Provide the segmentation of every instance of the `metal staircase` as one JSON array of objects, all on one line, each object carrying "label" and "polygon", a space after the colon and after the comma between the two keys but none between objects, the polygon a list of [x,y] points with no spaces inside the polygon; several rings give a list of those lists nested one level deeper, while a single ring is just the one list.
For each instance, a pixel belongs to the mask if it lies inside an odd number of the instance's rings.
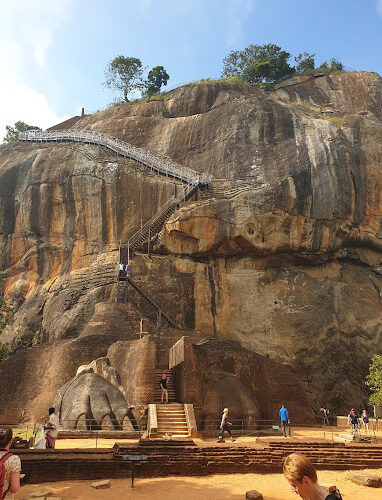
[{"label": "metal staircase", "polygon": [[129,238],[128,243],[128,253],[140,247],[144,242],[148,241],[159,232],[163,225],[177,209],[180,202],[188,200],[198,189],[199,185],[196,180],[194,183],[188,185],[179,193],[171,198],[160,208],[156,214],[143,225],[141,229],[140,229]]},{"label": "metal staircase", "polygon": [[[125,158],[130,158],[160,174],[178,179],[187,185],[180,192],[171,198],[135,233],[128,240],[127,248],[120,248],[120,255],[119,262],[126,264],[130,258],[130,251],[136,250],[147,241],[149,250],[152,237],[158,234],[163,225],[179,206],[180,202],[188,200],[200,187],[205,187],[211,182],[212,176],[201,174],[187,167],[182,166],[153,154],[148,151],[102,133],[80,130],[71,129],[67,130],[51,131],[30,130],[19,134],[19,141],[42,142],[77,142],[102,146]],[[157,326],[160,327],[163,318],[171,327],[179,328],[175,321],[171,319],[156,302],[146,294],[130,276],[123,277],[118,274],[115,298],[115,302],[126,302],[128,298],[128,286],[132,287],[156,315]],[[80,150],[90,159],[95,159],[90,153]]]}]

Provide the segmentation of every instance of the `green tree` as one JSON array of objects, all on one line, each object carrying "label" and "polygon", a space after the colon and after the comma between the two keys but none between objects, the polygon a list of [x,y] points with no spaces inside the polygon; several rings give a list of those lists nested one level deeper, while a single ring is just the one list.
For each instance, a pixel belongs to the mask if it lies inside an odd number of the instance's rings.
[{"label": "green tree", "polygon": [[105,72],[105,80],[104,85],[112,89],[124,92],[123,93],[124,99],[127,103],[129,101],[128,96],[132,91],[140,91],[144,88],[144,84],[142,76],[144,69],[140,60],[133,57],[118,56],[109,62]]},{"label": "green tree", "polygon": [[331,62],[325,61],[320,65],[319,69],[325,71],[331,72],[332,71],[342,71],[343,69],[343,64],[339,61],[334,58],[333,58],[329,61]]},{"label": "green tree", "polygon": [[366,385],[370,388],[373,393],[368,400],[370,404],[378,405],[382,405],[382,355],[374,354],[371,360],[371,363],[369,367],[369,373],[366,378]]},{"label": "green tree", "polygon": [[223,61],[223,68],[222,77],[237,76],[251,83],[264,81],[269,82],[274,82],[286,76],[295,72],[295,69],[287,63],[291,56],[288,52],[282,50],[279,46],[273,44],[259,45],[255,45],[251,44],[242,51],[232,51]]},{"label": "green tree", "polygon": [[310,54],[306,52],[303,52],[294,57],[294,59],[296,63],[296,70],[299,72],[313,71],[315,68],[315,54]]},{"label": "green tree", "polygon": [[41,128],[34,126],[29,125],[22,121],[17,121],[14,125],[13,127],[8,125],[6,127],[6,135],[3,140],[6,142],[14,142],[18,140],[19,133],[22,132],[34,129],[41,130]]},{"label": "green tree", "polygon": [[146,85],[146,95],[151,96],[159,92],[162,86],[162,85],[166,86],[169,79],[170,78],[163,66],[157,66],[152,68],[148,74]]}]

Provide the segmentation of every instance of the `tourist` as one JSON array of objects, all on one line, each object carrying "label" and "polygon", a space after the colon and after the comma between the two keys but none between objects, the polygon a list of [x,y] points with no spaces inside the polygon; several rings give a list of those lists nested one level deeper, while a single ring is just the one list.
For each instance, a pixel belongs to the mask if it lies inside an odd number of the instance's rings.
[{"label": "tourist", "polygon": [[131,273],[130,265],[128,262],[125,267],[125,269],[126,277],[130,277]]},{"label": "tourist", "polygon": [[361,420],[365,429],[366,433],[367,434],[368,434],[369,426],[369,421],[366,409],[365,408],[362,412],[361,416]]},{"label": "tourist", "polygon": [[280,408],[279,415],[281,420],[282,432],[284,437],[286,438],[288,432],[288,436],[291,437],[290,424],[289,414],[287,409],[286,409],[284,405],[282,405],[281,410]]},{"label": "tourist", "polygon": [[59,420],[57,416],[55,414],[55,409],[53,408],[49,408],[49,418],[48,423],[44,427],[49,430],[48,431],[46,435],[46,448],[50,448],[54,449],[55,447],[55,442],[58,434],[59,426]]},{"label": "tourist", "polygon": [[358,423],[360,419],[360,418],[356,413],[354,408],[352,408],[348,416],[348,421],[352,428],[352,429],[354,436],[357,436],[358,432]]},{"label": "tourist", "polygon": [[119,264],[119,277],[123,277],[125,274],[124,269],[124,265],[121,261]]},{"label": "tourist", "polygon": [[330,426],[328,425],[330,425],[329,422],[329,413],[330,413],[329,409],[324,409],[325,415],[325,421],[326,425]]},{"label": "tourist", "polygon": [[14,500],[14,494],[20,489],[20,479],[21,463],[20,458],[16,455],[9,453],[9,449],[12,443],[12,431],[9,427],[4,429],[0,429],[0,477],[4,477],[4,485],[0,484],[0,498],[6,500]]},{"label": "tourist", "polygon": [[224,408],[221,421],[220,428],[222,439],[222,443],[224,440],[224,431],[228,431],[227,432],[233,443],[235,441],[232,437],[232,433],[230,429],[230,426],[232,426],[232,423],[228,421],[228,412],[229,412],[228,408]]},{"label": "tourist", "polygon": [[322,407],[320,408],[320,412],[321,424],[324,425],[325,425],[326,421],[325,409]]},{"label": "tourist", "polygon": [[161,389],[161,404],[165,404],[165,402],[168,404],[168,390],[167,386],[168,382],[168,378],[167,378],[166,374],[162,374],[162,377],[159,384]]},{"label": "tourist", "polygon": [[292,453],[285,458],[283,468],[284,476],[289,483],[293,492],[297,494],[304,500],[335,500],[342,499],[340,492],[337,489],[328,494],[327,490],[318,484],[317,475],[316,470],[308,458],[301,454],[297,453]]}]

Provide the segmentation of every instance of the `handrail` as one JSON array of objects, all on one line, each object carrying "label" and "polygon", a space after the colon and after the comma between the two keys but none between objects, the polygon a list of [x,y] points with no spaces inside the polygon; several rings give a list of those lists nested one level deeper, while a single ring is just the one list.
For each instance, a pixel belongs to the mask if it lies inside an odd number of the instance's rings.
[{"label": "handrail", "polygon": [[157,171],[167,176],[171,176],[189,184],[197,182],[198,184],[207,185],[213,177],[204,173],[200,173],[187,167],[182,166],[170,161],[164,159],[146,150],[134,146],[117,138],[101,133],[89,131],[71,129],[69,130],[46,131],[32,130],[20,133],[18,139],[21,141],[44,142],[56,142],[64,140],[68,141],[93,143],[107,148],[121,156],[133,159],[152,169]]},{"label": "handrail", "polygon": [[160,312],[161,316],[165,318],[168,323],[172,326],[177,329],[179,329],[179,326],[164,312],[162,308],[155,303],[138,285],[135,281],[133,281],[131,277],[127,276],[126,279],[148,302],[155,308],[156,308],[158,312]]}]

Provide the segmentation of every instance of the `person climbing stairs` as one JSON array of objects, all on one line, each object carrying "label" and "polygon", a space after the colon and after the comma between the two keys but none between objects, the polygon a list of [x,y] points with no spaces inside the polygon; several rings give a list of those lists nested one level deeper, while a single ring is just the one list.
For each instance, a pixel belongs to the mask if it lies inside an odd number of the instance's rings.
[{"label": "person climbing stairs", "polygon": [[162,390],[160,386],[160,381],[163,374],[166,375],[168,382],[167,381],[168,399],[169,403],[173,403],[177,401],[176,387],[175,386],[172,375],[172,371],[167,369],[159,369],[161,368],[155,370],[155,383],[154,398],[154,402],[160,404],[161,400],[161,396]]}]

